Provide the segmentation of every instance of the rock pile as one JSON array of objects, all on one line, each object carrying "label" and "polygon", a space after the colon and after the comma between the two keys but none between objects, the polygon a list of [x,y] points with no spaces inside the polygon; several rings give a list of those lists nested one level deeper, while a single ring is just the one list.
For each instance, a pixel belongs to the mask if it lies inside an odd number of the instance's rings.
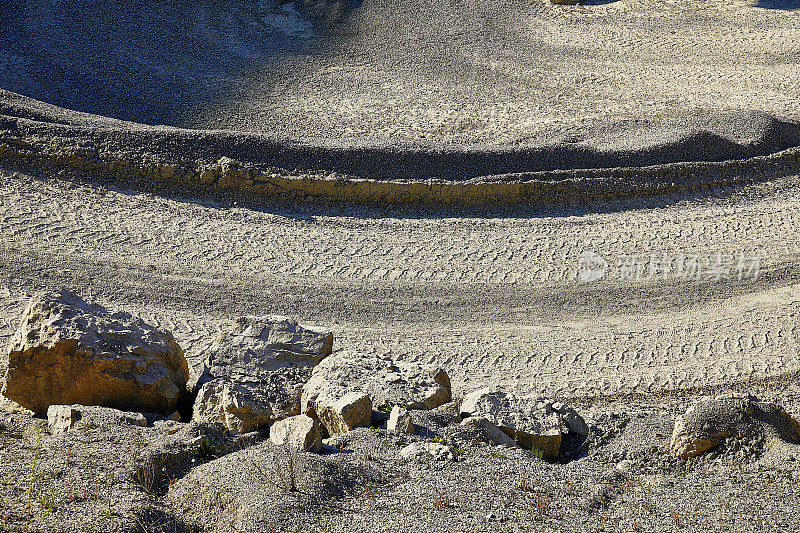
[{"label": "rock pile", "polygon": [[333,340],[332,332],[324,329],[301,325],[289,318],[278,316],[249,316],[239,318],[231,329],[220,332],[205,355],[204,370],[198,381],[199,391],[193,409],[193,418],[198,420],[219,421],[234,433],[244,433],[265,427],[281,419],[300,414],[300,394],[302,386],[310,377],[311,369],[331,353]]},{"label": "rock pile", "polygon": [[[219,424],[230,434],[247,434],[268,428],[272,444],[289,446],[301,451],[320,452],[323,438],[346,434],[359,427],[383,424],[399,443],[418,433],[417,439],[430,435],[425,421],[444,408],[457,433],[482,436],[483,440],[500,445],[525,448],[548,460],[558,459],[564,436],[588,436],[588,428],[580,415],[565,405],[516,395],[500,390],[482,389],[469,394],[459,407],[453,405],[449,375],[439,367],[393,360],[389,357],[345,351],[333,353],[333,335],[329,330],[303,325],[285,316],[244,316],[218,334],[204,354],[204,367],[194,387],[193,422]],[[67,291],[33,297],[11,342],[3,393],[36,413],[47,413],[50,431],[63,434],[90,418],[118,424],[146,425],[155,418],[177,421],[180,417],[175,411],[180,396],[187,395],[188,366],[182,351],[170,333],[160,331],[129,314],[110,312]],[[435,442],[413,442],[400,453],[403,458],[456,458],[456,449],[441,438]]]},{"label": "rock pile", "polygon": [[373,406],[389,410],[396,406],[411,409],[430,410],[451,401],[452,396],[449,377],[445,371],[435,366],[400,362],[379,356],[358,354],[351,352],[339,352],[327,358],[314,368],[311,377],[302,390],[301,401],[302,412],[320,420],[329,435],[334,435],[349,431],[356,427],[370,425]]},{"label": "rock pile", "polygon": [[571,435],[585,439],[588,435],[590,429],[576,411],[561,403],[555,403],[537,398],[518,396],[504,391],[493,389],[481,389],[468,394],[463,400],[460,410],[464,425],[480,428],[491,442],[508,446],[515,445],[527,450],[532,450],[546,459],[553,460],[558,458],[564,436]]}]

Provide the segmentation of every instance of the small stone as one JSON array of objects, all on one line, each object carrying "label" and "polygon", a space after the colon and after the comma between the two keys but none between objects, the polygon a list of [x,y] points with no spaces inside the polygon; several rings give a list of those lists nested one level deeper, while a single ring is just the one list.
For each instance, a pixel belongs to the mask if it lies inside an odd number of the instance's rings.
[{"label": "small stone", "polygon": [[621,471],[624,472],[630,471],[632,466],[633,466],[633,462],[630,460],[625,460],[618,462],[616,465],[616,469]]},{"label": "small stone", "polygon": [[415,432],[415,427],[411,416],[406,409],[404,409],[397,405],[393,407],[390,413],[389,419],[387,423],[387,430],[403,433],[412,434]]},{"label": "small stone", "polygon": [[516,447],[514,440],[510,437],[486,417],[477,416],[467,418],[461,422],[462,427],[470,427],[479,430],[483,436],[492,443],[509,447]]},{"label": "small stone", "polygon": [[197,447],[210,446],[210,442],[207,435],[201,435],[188,441],[187,444],[192,447]]},{"label": "small stone", "polygon": [[330,436],[346,433],[357,427],[365,427],[370,425],[372,417],[372,402],[369,396],[358,391],[350,392],[335,390],[322,395],[307,403],[305,414],[317,419],[325,428]]},{"label": "small stone", "polygon": [[445,460],[453,461],[455,458],[453,451],[450,447],[439,443],[432,443],[416,442],[406,446],[400,450],[399,454],[400,458],[408,460],[420,460],[431,459],[444,461]]},{"label": "small stone", "polygon": [[74,428],[80,418],[80,412],[74,407],[63,405],[52,405],[47,409],[48,427],[52,433],[65,433]]},{"label": "small stone", "polygon": [[317,453],[321,450],[322,444],[319,423],[315,420],[305,415],[298,415],[278,421],[270,427],[270,440],[277,445],[287,445],[299,450]]}]

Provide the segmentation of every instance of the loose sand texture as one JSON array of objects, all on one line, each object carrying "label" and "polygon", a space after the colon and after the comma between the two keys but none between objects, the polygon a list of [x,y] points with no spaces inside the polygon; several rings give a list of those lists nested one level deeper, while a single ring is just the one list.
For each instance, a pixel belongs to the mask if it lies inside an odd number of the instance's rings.
[{"label": "loose sand texture", "polygon": [[554,6],[547,2],[481,1],[378,0],[349,3],[353,8],[328,29],[310,24],[289,4],[283,8],[270,2],[224,2],[179,0],[160,3],[114,0],[99,5],[90,1],[35,1],[0,4],[5,29],[0,37],[0,87],[69,108],[143,123],[281,134],[298,139],[360,136],[501,144],[585,140],[598,129],[634,129],[683,116],[759,111],[789,119],[800,119],[795,100],[800,88],[797,0],[670,1],[634,0],[591,2],[575,7]]}]

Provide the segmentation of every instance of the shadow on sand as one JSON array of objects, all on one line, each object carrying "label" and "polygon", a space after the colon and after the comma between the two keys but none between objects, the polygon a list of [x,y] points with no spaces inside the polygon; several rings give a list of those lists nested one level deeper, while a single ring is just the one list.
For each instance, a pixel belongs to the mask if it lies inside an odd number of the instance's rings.
[{"label": "shadow on sand", "polygon": [[111,0],[104,2],[89,0],[36,0],[19,4],[0,2],[0,18],[3,22],[3,31],[0,35],[0,87],[65,108],[145,124],[178,125],[188,111],[220,98],[243,72],[253,69],[263,69],[289,56],[317,53],[325,41],[318,36],[318,24],[298,7],[299,3],[274,0],[219,2],[215,0],[172,0],[168,2],[153,2],[145,0]]},{"label": "shadow on sand", "polygon": [[787,10],[795,10],[800,9],[800,0],[759,0],[755,6],[766,9]]}]

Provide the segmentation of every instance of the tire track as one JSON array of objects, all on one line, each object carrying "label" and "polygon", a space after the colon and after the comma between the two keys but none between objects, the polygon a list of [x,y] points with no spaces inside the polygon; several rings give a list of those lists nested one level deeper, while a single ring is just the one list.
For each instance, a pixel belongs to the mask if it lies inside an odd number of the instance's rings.
[{"label": "tire track", "polygon": [[[502,382],[537,394],[583,397],[629,392],[657,393],[677,388],[702,387],[778,376],[800,369],[797,325],[800,318],[800,224],[800,181],[796,178],[750,187],[732,196],[701,199],[671,195],[672,205],[637,200],[636,209],[617,203],[592,213],[551,214],[441,217],[401,216],[360,208],[349,213],[321,208],[311,216],[299,210],[254,210],[220,207],[49,180],[36,180],[0,171],[0,263],[8,276],[0,280],[0,345],[8,341],[29,293],[45,285],[71,284],[173,332],[194,366],[219,326],[246,312],[288,312],[305,321],[333,326],[340,348],[385,352],[403,359],[444,364],[460,391],[485,382]],[[577,256],[589,249],[611,259],[633,254],[645,257],[645,271],[654,257],[716,253],[762,253],[762,279],[742,284],[688,283],[680,279],[625,281],[607,277],[589,286],[577,283]]]}]

